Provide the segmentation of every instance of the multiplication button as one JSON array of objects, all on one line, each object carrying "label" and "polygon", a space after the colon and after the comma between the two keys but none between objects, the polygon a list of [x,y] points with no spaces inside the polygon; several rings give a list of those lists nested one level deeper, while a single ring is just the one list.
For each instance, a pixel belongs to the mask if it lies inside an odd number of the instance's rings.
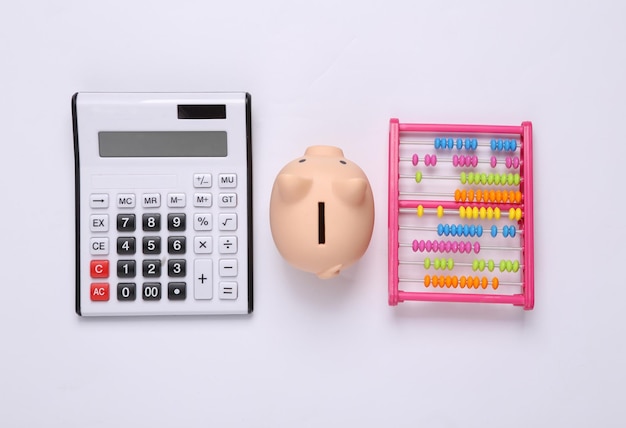
[{"label": "multiplication button", "polygon": [[212,254],[212,243],[213,245],[212,237],[208,236],[195,236],[194,239],[194,253],[199,254]]}]

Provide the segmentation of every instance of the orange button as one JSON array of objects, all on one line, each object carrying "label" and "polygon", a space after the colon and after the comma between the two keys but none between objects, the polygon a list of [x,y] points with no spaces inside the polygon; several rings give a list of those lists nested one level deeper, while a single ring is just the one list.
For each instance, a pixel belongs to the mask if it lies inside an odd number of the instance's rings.
[{"label": "orange button", "polygon": [[109,260],[92,260],[90,263],[90,274],[92,278],[108,278],[109,274]]},{"label": "orange button", "polygon": [[92,283],[91,286],[90,291],[91,301],[109,301],[109,283]]}]

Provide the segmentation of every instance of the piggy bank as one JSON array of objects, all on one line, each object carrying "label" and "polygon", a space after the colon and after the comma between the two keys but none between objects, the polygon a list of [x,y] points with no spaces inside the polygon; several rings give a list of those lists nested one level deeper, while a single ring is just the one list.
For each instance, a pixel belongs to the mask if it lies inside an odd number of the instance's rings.
[{"label": "piggy bank", "polygon": [[273,239],[282,257],[293,266],[304,271],[315,273],[319,278],[326,279],[338,275],[340,271],[357,261],[365,252],[370,242],[374,221],[374,205],[372,191],[366,175],[355,163],[346,159],[341,148],[329,146],[313,146],[307,148],[303,156],[288,163],[278,174],[273,186],[270,204],[270,223]]}]

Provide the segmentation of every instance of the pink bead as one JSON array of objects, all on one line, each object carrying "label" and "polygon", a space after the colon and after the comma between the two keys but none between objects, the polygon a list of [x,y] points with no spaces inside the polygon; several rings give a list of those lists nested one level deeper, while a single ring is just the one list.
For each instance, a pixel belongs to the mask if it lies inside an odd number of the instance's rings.
[{"label": "pink bead", "polygon": [[454,253],[458,252],[459,248],[458,244],[455,240],[453,243],[452,241],[451,249],[453,253]]},{"label": "pink bead", "polygon": [[480,251],[480,246],[479,242],[475,242],[474,247],[474,251],[477,255]]},{"label": "pink bead", "polygon": [[412,250],[415,252],[417,252],[419,247],[418,241],[417,240],[413,240],[412,245]]},{"label": "pink bead", "polygon": [[424,160],[426,166],[430,166],[431,157],[430,154],[426,154]]},{"label": "pink bead", "polygon": [[492,156],[490,160],[490,164],[492,168],[495,168],[497,164],[497,158],[494,156]]},{"label": "pink bead", "polygon": [[426,251],[430,252],[432,249],[432,244],[430,240],[427,240],[425,245]]},{"label": "pink bead", "polygon": [[439,246],[438,241],[433,241],[432,244],[432,248],[434,252],[437,252],[439,248]]},{"label": "pink bead", "polygon": [[459,166],[459,159],[458,155],[455,154],[452,159],[453,165],[455,167]]},{"label": "pink bead", "polygon": [[465,249],[468,254],[470,254],[472,250],[472,246],[470,242],[466,242],[465,245]]},{"label": "pink bead", "polygon": [[419,243],[419,249],[422,253],[425,249],[425,241],[423,240],[422,239]]},{"label": "pink bead", "polygon": [[419,158],[417,154],[413,154],[412,159],[412,163],[415,167],[418,164],[419,160]]},{"label": "pink bead", "polygon": [[512,166],[512,158],[510,157],[506,157],[505,164],[507,168],[511,168]]},{"label": "pink bead", "polygon": [[478,157],[474,155],[475,156],[471,156],[471,163],[473,167],[477,167],[478,163]]},{"label": "pink bead", "polygon": [[461,155],[460,157],[459,155],[459,166],[463,167],[464,165],[465,167],[465,156]]},{"label": "pink bead", "polygon": [[513,160],[513,166],[514,168],[518,168],[520,165],[520,161],[518,157],[514,157]]},{"label": "pink bead", "polygon": [[458,248],[459,252],[461,253],[465,253],[465,246],[463,242],[460,242]]},{"label": "pink bead", "polygon": [[446,241],[444,247],[445,252],[448,253],[451,251],[451,243],[450,241]]},{"label": "pink bead", "polygon": [[437,164],[437,158],[436,154],[433,154],[431,157],[431,165],[434,166]]}]

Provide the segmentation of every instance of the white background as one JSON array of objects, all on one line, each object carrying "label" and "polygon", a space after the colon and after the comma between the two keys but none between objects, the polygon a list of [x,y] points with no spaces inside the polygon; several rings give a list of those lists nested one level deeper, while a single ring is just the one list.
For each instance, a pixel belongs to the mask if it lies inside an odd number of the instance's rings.
[{"label": "white background", "polygon": [[[619,1],[535,1],[513,2],[415,1],[211,2],[117,1],[4,1],[0,7],[0,185],[2,210],[0,214],[0,425],[4,427],[227,427],[414,426],[435,427],[623,426],[626,415],[626,334],[625,228],[623,222],[624,122],[626,118],[625,6]],[[245,318],[82,319],[74,313],[74,181],[70,99],[74,91],[226,91],[249,91],[253,98],[255,313]],[[407,122],[514,124],[531,119],[535,132],[536,308],[526,313],[516,307],[406,303],[394,308],[387,306],[387,129],[391,116]],[[271,186],[278,170],[313,144],[336,144],[367,173],[373,187],[377,214],[372,242],[363,260],[327,283],[291,268],[280,258],[270,238],[268,211]]]}]

